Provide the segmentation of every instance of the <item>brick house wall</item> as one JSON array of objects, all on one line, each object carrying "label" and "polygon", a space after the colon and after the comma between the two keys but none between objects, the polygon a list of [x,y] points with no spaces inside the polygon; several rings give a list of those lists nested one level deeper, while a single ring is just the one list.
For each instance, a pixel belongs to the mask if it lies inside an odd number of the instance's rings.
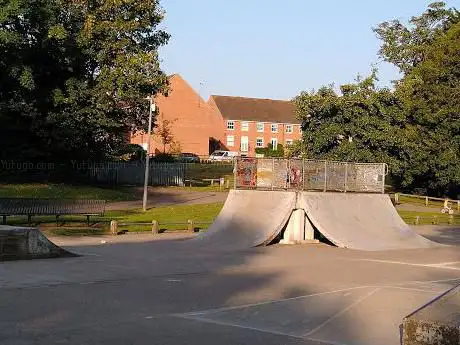
[{"label": "brick house wall", "polygon": [[[251,110],[251,99],[245,99],[246,103],[240,110],[236,103],[241,101],[239,97],[230,97],[232,102],[227,108],[219,107],[215,99],[217,97],[227,97],[225,96],[211,96],[208,101],[210,105],[222,118],[224,122],[224,127],[223,144],[231,151],[239,151],[242,155],[255,156],[255,151],[256,147],[265,147],[274,140],[285,147],[296,140],[300,140],[302,136],[300,123],[295,117],[293,113],[293,108],[287,107],[283,104],[279,109],[281,113],[278,114],[272,118],[285,118],[290,122],[270,121],[266,121],[263,117],[271,118],[271,114],[263,114],[263,109],[258,112],[256,104]],[[265,100],[254,99],[253,104],[271,102],[267,107],[277,104],[284,101]],[[242,137],[246,137],[248,146],[242,144]],[[277,126],[276,132],[272,132],[272,124]],[[259,117],[261,120],[255,120],[250,117]],[[240,119],[232,118],[232,115],[239,117]],[[264,128],[257,128],[258,125]],[[228,112],[224,111],[230,109]],[[233,130],[231,128],[233,123]]]},{"label": "brick house wall", "polygon": [[[180,75],[175,74],[169,77],[170,89],[168,96],[159,95],[155,98],[155,102],[158,108],[158,115],[156,121],[156,126],[161,126],[162,119],[166,119],[172,121],[171,128],[173,140],[179,144],[182,152],[190,152],[202,156],[208,156],[213,150],[210,146],[211,137],[218,141],[224,140],[224,119],[206,102],[193,89]],[[157,133],[159,128],[152,129],[152,134],[153,132],[149,153],[152,154],[163,152],[163,145],[161,139]],[[146,147],[147,139],[147,134],[142,132],[131,134],[131,143],[136,144]],[[167,153],[170,149],[169,144],[166,148]]]}]

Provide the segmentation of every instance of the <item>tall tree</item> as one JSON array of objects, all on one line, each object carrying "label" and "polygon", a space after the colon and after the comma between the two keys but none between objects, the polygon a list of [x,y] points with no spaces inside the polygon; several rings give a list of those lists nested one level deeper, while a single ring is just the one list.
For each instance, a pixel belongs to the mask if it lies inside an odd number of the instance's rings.
[{"label": "tall tree", "polygon": [[398,89],[398,93],[405,105],[405,111],[417,126],[417,142],[419,146],[418,155],[413,160],[405,174],[413,176],[413,185],[424,189],[430,193],[440,195],[449,194],[455,197],[460,193],[459,187],[460,183],[460,23],[456,23],[443,35],[438,37],[425,52],[425,60],[414,68],[403,78]]},{"label": "tall tree", "polygon": [[337,93],[332,86],[323,87],[317,91],[309,92],[302,92],[295,100],[298,116],[302,120],[303,140],[306,155],[310,158],[365,162],[381,162],[388,163],[395,177],[402,179],[406,159],[410,153],[413,140],[413,130],[403,111],[403,106],[395,95],[388,89],[377,89],[376,84],[377,78],[375,70],[369,77],[363,79],[359,77],[356,83],[340,86],[341,93]]},{"label": "tall tree", "polygon": [[148,104],[144,97],[167,90],[167,78],[160,68],[157,49],[168,42],[169,35],[158,28],[164,15],[157,0],[122,0],[118,1],[102,0],[4,0],[0,9],[0,67],[4,72],[0,78],[0,143],[2,150],[0,157],[7,158],[30,157],[55,159],[74,158],[105,158],[116,154],[122,146],[127,131],[145,128],[148,111]]},{"label": "tall tree", "polygon": [[439,36],[444,34],[451,26],[460,21],[460,13],[454,8],[447,8],[445,2],[434,2],[429,5],[427,10],[419,16],[412,17],[406,26],[398,20],[394,20],[381,23],[373,30],[382,41],[382,44],[379,53],[384,60],[397,66],[402,73],[408,73],[415,67],[426,59],[427,51],[431,45]]}]

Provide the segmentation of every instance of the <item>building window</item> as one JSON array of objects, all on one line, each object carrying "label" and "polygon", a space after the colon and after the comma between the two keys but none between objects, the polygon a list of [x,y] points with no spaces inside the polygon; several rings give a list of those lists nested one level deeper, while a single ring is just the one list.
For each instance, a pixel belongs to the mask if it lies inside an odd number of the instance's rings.
[{"label": "building window", "polygon": [[227,121],[227,129],[230,130],[234,130],[235,126],[235,122],[233,121],[229,121],[231,120]]},{"label": "building window", "polygon": [[249,138],[246,136],[242,136],[241,139],[241,143],[240,148],[242,152],[248,152],[249,150]]},{"label": "building window", "polygon": [[289,146],[293,144],[293,139],[286,139],[286,146]]},{"label": "building window", "polygon": [[293,131],[293,125],[289,124],[287,124],[285,128],[286,133],[292,133]]},{"label": "building window", "polygon": [[273,150],[277,150],[278,144],[278,139],[276,138],[271,138],[272,151]]},{"label": "building window", "polygon": [[257,138],[256,141],[256,147],[262,148],[263,146],[264,148],[264,139],[262,138]]},{"label": "building window", "polygon": [[249,122],[245,121],[244,120],[241,124],[241,131],[248,131],[249,127]]},{"label": "building window", "polygon": [[262,122],[258,122],[257,125],[257,132],[264,132],[264,123]]},{"label": "building window", "polygon": [[271,132],[274,133],[278,132],[278,124],[271,124]]},{"label": "building window", "polygon": [[235,142],[234,137],[233,135],[228,135],[227,138],[227,146],[229,147],[233,147]]}]

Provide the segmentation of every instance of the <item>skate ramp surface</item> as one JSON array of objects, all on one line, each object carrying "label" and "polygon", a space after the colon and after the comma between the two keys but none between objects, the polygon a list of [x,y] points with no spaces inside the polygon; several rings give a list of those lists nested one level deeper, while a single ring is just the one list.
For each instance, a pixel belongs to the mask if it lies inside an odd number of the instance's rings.
[{"label": "skate ramp surface", "polygon": [[36,228],[8,226],[0,225],[0,261],[7,260],[18,260],[25,259],[46,258],[61,257],[78,256],[70,252],[57,246],[53,243]]},{"label": "skate ramp surface", "polygon": [[323,193],[313,192],[303,192],[299,201],[304,209],[309,219],[317,230],[330,241],[338,247],[369,251],[425,248],[442,246],[430,241],[412,231],[408,225],[402,220],[394,208],[388,195],[382,194]]},{"label": "skate ramp surface", "polygon": [[196,244],[199,243],[204,245],[208,248],[215,248],[242,249],[265,245],[269,244],[282,230],[288,221],[292,211],[296,205],[296,192],[274,191],[231,190],[225,203],[223,208],[207,232],[201,234],[191,241]]}]

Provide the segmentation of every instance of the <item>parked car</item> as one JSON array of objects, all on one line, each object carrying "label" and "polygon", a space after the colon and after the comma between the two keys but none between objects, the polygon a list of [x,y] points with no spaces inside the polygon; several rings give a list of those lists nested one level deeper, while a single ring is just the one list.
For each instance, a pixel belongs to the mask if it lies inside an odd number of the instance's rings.
[{"label": "parked car", "polygon": [[237,157],[238,157],[239,153],[235,151],[230,151],[216,150],[218,151],[214,151],[209,157],[209,160],[217,161],[221,161],[232,160]]},{"label": "parked car", "polygon": [[198,163],[200,162],[200,158],[198,155],[191,153],[181,153],[176,159],[182,162],[189,162]]}]

